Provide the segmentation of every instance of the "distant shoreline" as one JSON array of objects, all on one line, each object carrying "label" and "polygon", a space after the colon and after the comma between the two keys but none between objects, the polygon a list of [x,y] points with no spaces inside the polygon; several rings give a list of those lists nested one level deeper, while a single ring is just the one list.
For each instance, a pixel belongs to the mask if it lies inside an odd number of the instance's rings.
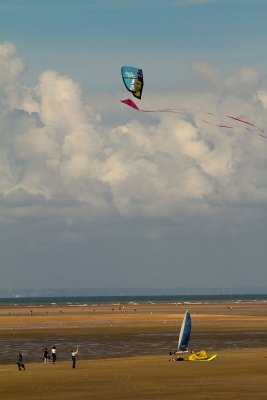
[{"label": "distant shoreline", "polygon": [[95,303],[98,304],[127,304],[134,303],[139,304],[154,303],[158,304],[163,303],[189,304],[193,303],[213,303],[234,301],[237,302],[249,302],[253,301],[258,302],[267,302],[267,294],[233,294],[235,295],[226,294],[224,295],[151,295],[141,296],[137,295],[127,296],[123,295],[119,296],[54,296],[26,297],[22,296],[16,297],[4,297],[0,298],[0,307],[11,306],[34,306],[38,305],[45,306],[52,305],[67,306],[90,305]]}]

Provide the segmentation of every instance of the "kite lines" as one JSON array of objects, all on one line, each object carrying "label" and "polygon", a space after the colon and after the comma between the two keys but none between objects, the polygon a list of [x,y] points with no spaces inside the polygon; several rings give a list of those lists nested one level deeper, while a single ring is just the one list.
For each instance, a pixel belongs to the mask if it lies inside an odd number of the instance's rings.
[{"label": "kite lines", "polygon": [[199,114],[198,119],[206,124],[220,128],[233,129],[241,126],[248,131],[255,134],[267,139],[267,135],[264,135],[264,130],[258,127],[254,124],[250,122],[235,116],[229,115],[223,115],[219,118],[223,118],[236,122],[237,125],[229,123],[217,123],[213,122],[204,116],[216,117],[218,118],[219,116],[215,114],[216,113],[207,112],[199,110],[195,111],[187,109],[180,108],[174,109],[176,108],[156,109],[145,109],[139,108],[135,102],[130,99],[126,99],[121,101],[122,103],[140,112],[147,113],[171,113],[178,114],[189,117],[194,118],[195,114]]}]

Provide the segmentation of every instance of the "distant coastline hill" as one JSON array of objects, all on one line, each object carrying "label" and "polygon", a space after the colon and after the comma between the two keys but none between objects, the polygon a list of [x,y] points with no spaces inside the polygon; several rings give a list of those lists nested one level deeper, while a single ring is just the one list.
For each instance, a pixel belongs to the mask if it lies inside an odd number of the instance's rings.
[{"label": "distant coastline hill", "polygon": [[95,296],[167,296],[198,295],[234,295],[267,294],[267,287],[239,287],[225,288],[219,287],[207,288],[191,287],[163,288],[140,287],[138,288],[131,287],[119,288],[83,288],[77,289],[63,288],[57,289],[53,288],[47,289],[22,289],[10,287],[3,288],[0,288],[0,298],[13,297],[66,297]]}]

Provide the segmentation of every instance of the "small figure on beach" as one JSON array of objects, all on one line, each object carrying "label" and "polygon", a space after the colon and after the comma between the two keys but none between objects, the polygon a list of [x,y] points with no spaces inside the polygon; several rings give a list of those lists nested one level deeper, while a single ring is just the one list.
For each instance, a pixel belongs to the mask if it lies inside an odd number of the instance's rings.
[{"label": "small figure on beach", "polygon": [[43,360],[45,364],[48,363],[48,362],[50,358],[50,357],[47,347],[43,350]]},{"label": "small figure on beach", "polygon": [[185,358],[180,356],[178,356],[173,360],[176,361],[185,361]]},{"label": "small figure on beach", "polygon": [[72,368],[75,369],[76,367],[76,356],[78,353],[79,346],[78,348],[78,345],[75,352],[74,348],[71,353],[72,357]]},{"label": "small figure on beach", "polygon": [[174,357],[171,356],[176,354],[175,353],[169,352],[169,354],[171,358],[170,357],[169,361],[185,361],[185,358],[180,356]]},{"label": "small figure on beach", "polygon": [[21,352],[19,352],[18,355],[18,359],[17,363],[18,367],[18,370],[22,370],[21,369],[25,370],[25,365],[23,361],[23,357]]},{"label": "small figure on beach", "polygon": [[56,346],[53,346],[52,350],[51,351],[52,357],[52,361],[54,365],[56,361]]}]

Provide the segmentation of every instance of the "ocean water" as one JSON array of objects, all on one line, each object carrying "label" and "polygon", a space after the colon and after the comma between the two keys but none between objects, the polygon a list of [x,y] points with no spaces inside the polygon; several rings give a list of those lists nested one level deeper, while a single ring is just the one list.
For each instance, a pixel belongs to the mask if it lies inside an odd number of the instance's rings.
[{"label": "ocean water", "polygon": [[168,296],[164,295],[134,296],[91,296],[69,297],[30,297],[0,298],[0,306],[33,306],[40,305],[44,306],[49,305],[57,305],[65,306],[72,305],[77,306],[97,304],[127,304],[131,303],[136,304],[171,303],[182,303],[186,304],[195,303],[215,303],[232,301],[243,302],[250,302],[254,301],[263,302],[267,302],[267,294],[249,294],[245,295],[172,295]]}]

